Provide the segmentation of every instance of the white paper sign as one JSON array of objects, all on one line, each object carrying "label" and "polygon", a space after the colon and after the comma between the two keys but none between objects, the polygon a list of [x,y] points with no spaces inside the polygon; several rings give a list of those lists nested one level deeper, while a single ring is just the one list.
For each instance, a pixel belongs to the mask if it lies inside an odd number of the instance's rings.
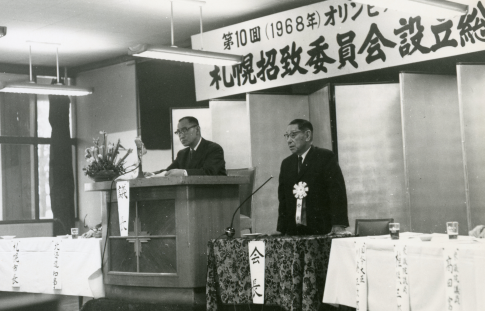
[{"label": "white paper sign", "polygon": [[398,243],[394,245],[394,255],[396,263],[396,286],[397,310],[402,311],[410,311],[409,294],[409,282],[408,271],[407,250],[407,246],[402,243]]},{"label": "white paper sign", "polygon": [[249,261],[250,265],[251,287],[251,293],[254,304],[264,304],[264,296],[265,282],[264,284],[265,276],[265,241],[251,241],[248,243]]},{"label": "white paper sign", "polygon": [[20,241],[16,240],[12,240],[11,242],[12,256],[12,277],[11,281],[12,287],[16,288],[20,288],[19,271],[21,266],[20,249]]},{"label": "white paper sign", "polygon": [[62,289],[61,276],[61,250],[62,240],[54,240],[52,244],[53,244],[53,279],[52,281],[54,290],[55,289]]},{"label": "white paper sign", "polygon": [[366,245],[364,241],[360,240],[355,242],[356,262],[356,310],[367,311],[367,275],[366,266],[367,268],[366,261]]},{"label": "white paper sign", "polygon": [[129,214],[129,181],[121,181],[116,184],[118,206],[118,210],[120,230],[120,236],[128,236]]},{"label": "white paper sign", "polygon": [[[203,50],[240,55],[244,57],[242,63],[234,66],[219,66],[194,64],[197,101],[321,79],[413,63],[485,50],[485,1],[471,1],[467,15],[460,21],[460,16],[444,20],[405,13],[343,0],[328,0],[203,33]],[[192,49],[201,49],[201,34],[192,36]]]},{"label": "white paper sign", "polygon": [[444,261],[446,289],[446,310],[451,311],[457,311],[461,310],[461,290],[459,274],[458,259],[459,255],[459,251],[458,246],[450,245],[443,248]]}]

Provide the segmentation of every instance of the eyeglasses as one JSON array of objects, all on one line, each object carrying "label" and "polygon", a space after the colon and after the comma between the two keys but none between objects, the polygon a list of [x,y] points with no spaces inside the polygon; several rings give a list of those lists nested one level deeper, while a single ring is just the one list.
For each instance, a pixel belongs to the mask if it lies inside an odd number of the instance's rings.
[{"label": "eyeglasses", "polygon": [[288,134],[289,133],[286,133],[283,135],[287,141],[288,138],[295,139],[295,138],[297,134],[298,133],[303,131],[299,130],[297,131],[293,131]]},{"label": "eyeglasses", "polygon": [[199,125],[192,125],[194,126],[186,127],[179,129],[173,133],[176,135],[184,134],[185,135],[188,131],[190,129]]}]

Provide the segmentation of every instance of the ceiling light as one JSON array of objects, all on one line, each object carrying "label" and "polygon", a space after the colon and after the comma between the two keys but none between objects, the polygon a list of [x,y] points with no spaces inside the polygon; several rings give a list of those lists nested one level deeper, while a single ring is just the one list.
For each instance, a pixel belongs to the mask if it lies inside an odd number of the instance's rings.
[{"label": "ceiling light", "polygon": [[[134,56],[151,58],[175,61],[186,62],[210,65],[215,65],[228,66],[241,63],[244,58],[240,55],[229,54],[182,48],[176,47],[174,44],[173,17],[173,1],[171,1],[171,40],[172,46],[168,47],[166,46],[153,46],[141,44],[128,48],[128,53]],[[182,0],[185,2],[193,2],[200,6],[200,20],[201,42],[202,40],[203,29],[202,18],[202,6],[206,2],[195,0]]]},{"label": "ceiling light", "polygon": [[466,14],[468,10],[468,5],[464,4],[462,0],[455,2],[443,0],[353,0],[351,1],[375,6],[408,13],[437,18],[452,18],[456,16]]},{"label": "ceiling light", "polygon": [[159,59],[202,64],[212,65],[212,64],[224,66],[228,66],[241,63],[242,59],[242,56],[230,54],[212,52],[182,48],[174,47],[159,46],[137,45],[129,48],[129,53],[135,56]]},{"label": "ceiling light", "polygon": [[82,96],[92,94],[93,90],[92,88],[76,87],[77,86],[64,85],[60,83],[59,76],[59,71],[58,50],[56,46],[56,58],[57,80],[57,84],[38,84],[33,81],[32,74],[32,66],[31,47],[29,44],[29,61],[30,81],[26,82],[8,82],[4,84],[0,84],[0,92],[19,93],[27,94],[50,95]]},{"label": "ceiling light", "polygon": [[27,82],[19,83],[6,83],[0,91],[1,92],[17,93],[32,94],[57,95],[82,96],[92,94],[92,90],[84,88],[72,86],[66,86],[62,84],[54,84],[50,85],[46,84],[38,84],[32,81]]}]

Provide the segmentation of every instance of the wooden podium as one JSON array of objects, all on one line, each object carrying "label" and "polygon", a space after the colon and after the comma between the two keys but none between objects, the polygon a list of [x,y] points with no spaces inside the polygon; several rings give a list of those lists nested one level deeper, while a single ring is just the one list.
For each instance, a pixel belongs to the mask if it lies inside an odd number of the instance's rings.
[{"label": "wooden podium", "polygon": [[[130,186],[130,217],[128,227],[129,237],[120,237],[117,200],[115,182],[110,196],[111,182],[85,183],[85,191],[103,191],[102,221],[103,225],[103,244],[108,243],[103,261],[104,280],[107,298],[141,302],[158,302],[173,304],[205,305],[205,294],[207,263],[207,241],[221,236],[230,224],[233,213],[239,205],[239,185],[249,182],[248,177],[230,176],[190,176],[186,177],[165,177],[129,180]],[[237,237],[240,232],[238,211],[233,221]]]}]

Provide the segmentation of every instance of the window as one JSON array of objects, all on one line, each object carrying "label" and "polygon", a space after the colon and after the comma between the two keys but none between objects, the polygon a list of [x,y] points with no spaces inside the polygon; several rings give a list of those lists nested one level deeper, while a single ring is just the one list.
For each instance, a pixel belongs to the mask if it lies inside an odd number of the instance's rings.
[{"label": "window", "polygon": [[[51,207],[49,179],[49,167],[51,136],[51,127],[49,121],[49,100],[47,95],[37,95],[6,93],[0,93],[0,221],[28,221],[53,218]],[[71,138],[73,161],[75,161],[75,142],[71,125]],[[70,114],[72,118],[72,105],[71,103]]]}]

